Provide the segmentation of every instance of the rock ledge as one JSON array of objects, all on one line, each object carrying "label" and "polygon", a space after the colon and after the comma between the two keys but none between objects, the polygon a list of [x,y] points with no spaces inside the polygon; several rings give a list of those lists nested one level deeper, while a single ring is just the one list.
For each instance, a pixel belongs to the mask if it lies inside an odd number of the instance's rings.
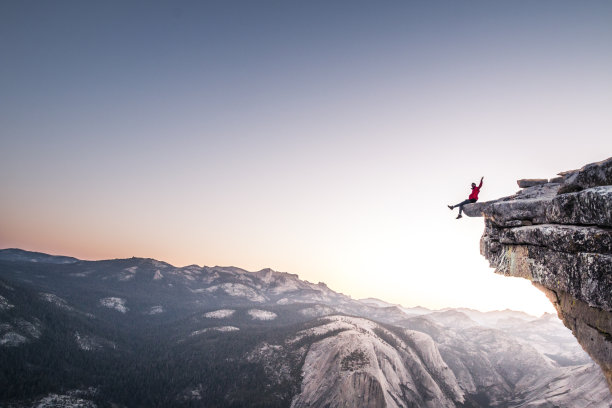
[{"label": "rock ledge", "polygon": [[499,274],[521,277],[531,280],[534,285],[546,293],[566,326],[571,329],[581,345],[601,367],[612,392],[612,157],[603,161],[586,165],[582,169],[559,173],[559,177],[550,180],[538,179],[519,180],[519,185],[526,187],[514,195],[489,202],[471,204],[464,206],[464,213],[469,216],[484,216],[485,228],[480,244],[481,254],[486,257]]}]

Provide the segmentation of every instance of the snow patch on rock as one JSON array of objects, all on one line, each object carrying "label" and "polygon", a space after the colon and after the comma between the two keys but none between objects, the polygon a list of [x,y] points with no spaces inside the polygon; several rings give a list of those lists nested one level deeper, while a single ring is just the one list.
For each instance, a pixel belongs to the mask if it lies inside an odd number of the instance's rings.
[{"label": "snow patch on rock", "polygon": [[40,298],[43,300],[53,304],[62,309],[67,310],[74,310],[73,308],[68,305],[67,301],[60,297],[54,294],[50,293],[40,293]]},{"label": "snow patch on rock", "polygon": [[208,332],[212,331],[227,332],[239,331],[240,330],[238,327],[232,326],[219,326],[215,327],[207,328],[201,330],[193,331],[190,335],[190,336],[194,336]]},{"label": "snow patch on rock", "polygon": [[159,269],[157,270],[156,271],[154,275],[153,280],[160,280],[164,277],[160,270]]},{"label": "snow patch on rock", "polygon": [[201,293],[210,292],[209,288],[201,288],[195,289],[187,288],[193,293]]},{"label": "snow patch on rock", "polygon": [[60,407],[65,408],[97,408],[97,405],[92,401],[88,399],[94,396],[97,391],[94,387],[87,390],[79,390],[69,391],[65,394],[57,394],[51,393],[44,397],[33,402],[31,406],[38,408],[56,408]]},{"label": "snow patch on rock", "polygon": [[158,305],[150,308],[146,313],[146,314],[151,315],[160,314],[164,312],[166,312],[165,311],[163,307],[164,306]]},{"label": "snow patch on rock", "polygon": [[205,290],[211,293],[221,290],[230,296],[247,298],[249,300],[254,302],[261,303],[265,302],[267,299],[252,288],[242,284],[236,283],[226,283],[224,284],[211,286]]},{"label": "snow patch on rock", "polygon": [[235,310],[229,309],[219,309],[221,310],[212,311],[204,314],[204,317],[209,318],[214,318],[218,319],[231,317],[235,312]]},{"label": "snow patch on rock", "polygon": [[151,259],[150,261],[152,266],[162,269],[170,267],[171,265],[165,263],[154,259]]},{"label": "snow patch on rock", "polygon": [[0,310],[8,310],[15,307],[13,305],[4,297],[0,295]]},{"label": "snow patch on rock", "polygon": [[181,277],[190,281],[195,281],[197,276],[198,277],[202,274],[203,270],[202,268],[196,265],[191,265],[179,269],[177,272]]},{"label": "snow patch on rock", "polygon": [[110,341],[100,338],[92,336],[87,335],[83,335],[78,332],[75,332],[75,340],[78,346],[81,350],[88,351],[92,351],[99,350],[105,347],[116,348],[116,344]]},{"label": "snow patch on rock", "polygon": [[8,332],[3,335],[0,339],[0,346],[14,347],[27,342],[27,338],[15,332]]},{"label": "snow patch on rock", "polygon": [[278,295],[283,293],[296,291],[300,289],[297,282],[293,280],[285,280],[285,281],[276,286],[271,289],[271,293]]},{"label": "snow patch on rock", "polygon": [[126,313],[129,309],[125,306],[126,302],[126,300],[121,298],[115,297],[109,297],[101,299],[100,300],[99,302],[101,306],[116,310],[122,313]]},{"label": "snow patch on rock", "polygon": [[35,339],[39,339],[42,334],[42,323],[38,319],[34,319],[33,323],[22,318],[18,318],[14,322],[17,327],[21,332],[26,334]]},{"label": "snow patch on rock", "polygon": [[100,348],[100,345],[99,345],[94,341],[92,337],[88,336],[83,336],[77,332],[75,332],[75,339],[77,343],[77,344],[81,350],[90,351]]},{"label": "snow patch on rock", "polygon": [[[5,323],[0,324],[0,345],[3,346],[13,347],[27,342],[32,339],[39,339],[42,334],[42,324],[39,319],[34,319],[33,322],[28,321],[22,318],[13,319],[13,324]],[[30,339],[27,339],[29,335]]]},{"label": "snow patch on rock", "polygon": [[202,280],[205,284],[209,284],[216,280],[220,277],[219,273],[215,271],[215,272],[210,273],[206,276],[202,278]]},{"label": "snow patch on rock", "polygon": [[134,267],[129,267],[124,269],[121,273],[118,278],[121,281],[127,281],[132,280],[135,276],[138,266],[132,266]]},{"label": "snow patch on rock", "polygon": [[251,309],[247,312],[252,318],[254,320],[262,320],[266,321],[269,320],[273,320],[277,318],[277,314],[276,313],[264,310],[256,309]]},{"label": "snow patch on rock", "polygon": [[86,277],[92,274],[95,271],[89,270],[87,271],[85,271],[70,273],[69,276],[76,277]]}]

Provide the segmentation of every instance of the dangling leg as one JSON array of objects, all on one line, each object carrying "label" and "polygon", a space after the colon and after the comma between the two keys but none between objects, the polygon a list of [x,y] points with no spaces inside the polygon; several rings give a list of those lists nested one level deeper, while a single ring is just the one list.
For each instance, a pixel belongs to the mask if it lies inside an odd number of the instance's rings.
[{"label": "dangling leg", "polygon": [[455,207],[459,207],[459,213],[457,217],[456,217],[457,219],[462,218],[463,207],[464,205],[473,202],[469,199],[468,199],[454,206]]},{"label": "dangling leg", "polygon": [[468,199],[465,200],[453,206],[452,207],[456,208],[469,203],[472,202]]},{"label": "dangling leg", "polygon": [[458,204],[454,205],[448,205],[448,208],[452,210],[455,208],[460,206],[470,201],[468,200],[466,200]]}]

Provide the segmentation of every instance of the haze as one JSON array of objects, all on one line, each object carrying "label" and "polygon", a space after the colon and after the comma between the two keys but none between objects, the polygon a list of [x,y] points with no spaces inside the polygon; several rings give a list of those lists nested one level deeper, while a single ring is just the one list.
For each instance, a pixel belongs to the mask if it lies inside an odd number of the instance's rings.
[{"label": "haze", "polygon": [[465,307],[487,310],[510,308],[536,314],[553,310],[547,299],[526,280],[496,276],[478,252],[483,219],[456,219],[446,206],[467,198],[470,183],[485,175],[481,202],[517,192],[516,178],[546,177],[612,156],[612,2],[508,1],[305,2],[5,1],[0,4],[0,187],[0,245],[92,259],[138,256],[155,258],[175,264],[234,265],[253,271],[266,267],[294,273],[356,298],[375,297],[406,306]]}]

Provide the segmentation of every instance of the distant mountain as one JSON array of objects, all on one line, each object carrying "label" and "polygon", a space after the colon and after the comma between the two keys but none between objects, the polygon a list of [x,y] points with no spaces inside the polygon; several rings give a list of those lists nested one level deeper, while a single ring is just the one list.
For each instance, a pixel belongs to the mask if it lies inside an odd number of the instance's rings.
[{"label": "distant mountain", "polygon": [[408,315],[419,315],[428,314],[432,312],[432,310],[420,306],[414,307],[404,307],[398,304],[392,304],[382,300],[375,298],[366,298],[359,300],[360,302],[370,306],[381,308],[398,308]]},{"label": "distant mountain", "polygon": [[15,261],[37,262],[62,264],[78,262],[78,259],[71,257],[63,256],[49,255],[44,253],[27,251],[14,248],[6,249],[0,250],[0,260]]},{"label": "distant mountain", "polygon": [[179,268],[157,260],[141,258],[88,261],[11,249],[0,251],[0,405],[9,407],[34,406],[80,406],[333,407],[337,406],[408,407],[569,407],[581,400],[581,406],[608,408],[612,402],[604,377],[557,318],[548,314],[539,318],[512,311],[482,313],[468,309],[429,310],[422,308],[405,308],[376,299],[354,300],[323,285],[303,281],[296,275],[266,269],[252,273],[235,267],[202,267],[195,265]]}]

